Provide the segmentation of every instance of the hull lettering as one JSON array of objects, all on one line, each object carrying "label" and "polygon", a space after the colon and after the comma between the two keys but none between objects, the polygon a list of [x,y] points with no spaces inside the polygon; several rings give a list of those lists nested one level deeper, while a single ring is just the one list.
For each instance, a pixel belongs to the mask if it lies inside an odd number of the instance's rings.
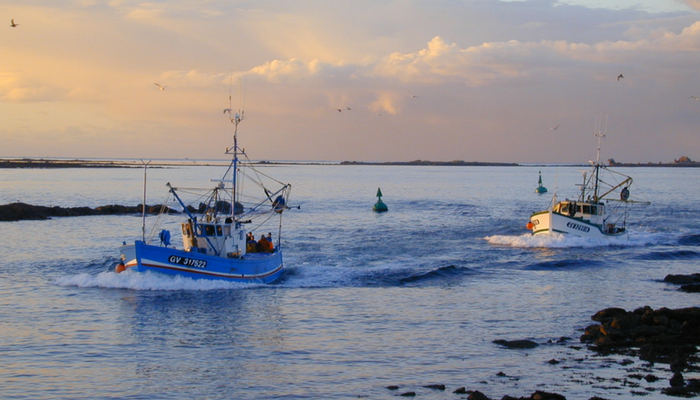
[{"label": "hull lettering", "polygon": [[205,269],[207,266],[207,261],[183,257],[173,255],[168,258],[169,262],[173,264],[177,264],[195,268]]},{"label": "hull lettering", "polygon": [[565,225],[569,228],[577,230],[588,233],[590,230],[590,228],[586,226],[572,222],[569,222]]}]

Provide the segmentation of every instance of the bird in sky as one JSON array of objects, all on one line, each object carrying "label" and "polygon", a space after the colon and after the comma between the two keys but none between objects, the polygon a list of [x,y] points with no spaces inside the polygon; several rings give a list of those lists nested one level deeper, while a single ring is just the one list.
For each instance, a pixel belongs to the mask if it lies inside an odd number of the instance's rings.
[{"label": "bird in sky", "polygon": [[347,110],[351,110],[351,108],[350,107],[346,107]]},{"label": "bird in sky", "polygon": [[417,95],[413,95],[409,90],[408,92],[411,98],[418,98],[418,97]]},{"label": "bird in sky", "polygon": [[337,110],[338,112],[342,112],[342,109],[338,108]]},{"label": "bird in sky", "polygon": [[14,27],[20,26],[19,25],[18,23],[17,25],[14,21],[14,19],[11,19],[11,25],[9,26]]},{"label": "bird in sky", "polygon": [[623,78],[624,78],[623,74],[620,74],[617,78],[618,81]]},{"label": "bird in sky", "polygon": [[556,125],[555,127],[551,128],[548,129],[551,131],[557,130],[560,125],[561,124]]},{"label": "bird in sky", "polygon": [[159,90],[164,91],[167,86],[168,85],[165,85],[163,86],[157,83],[155,83],[153,84],[157,86]]},{"label": "bird in sky", "polygon": [[699,96],[691,96],[688,98],[698,101],[700,100],[698,97]]}]

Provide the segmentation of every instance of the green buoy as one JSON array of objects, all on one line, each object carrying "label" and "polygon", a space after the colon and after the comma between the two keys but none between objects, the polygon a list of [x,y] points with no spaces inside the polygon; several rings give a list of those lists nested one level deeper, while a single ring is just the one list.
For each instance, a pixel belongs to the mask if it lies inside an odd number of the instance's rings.
[{"label": "green buoy", "polygon": [[379,212],[383,212],[388,211],[388,208],[386,204],[381,200],[382,194],[381,190],[379,187],[376,195],[378,199],[376,203],[375,203],[373,207],[373,211]]},{"label": "green buoy", "polygon": [[539,171],[539,177],[538,186],[535,190],[536,193],[540,194],[547,193],[547,189],[542,185],[541,171]]}]

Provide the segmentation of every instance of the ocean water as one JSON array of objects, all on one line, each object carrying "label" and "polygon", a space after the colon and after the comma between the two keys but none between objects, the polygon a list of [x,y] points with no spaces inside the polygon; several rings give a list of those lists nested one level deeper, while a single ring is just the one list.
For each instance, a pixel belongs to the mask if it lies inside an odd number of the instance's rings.
[{"label": "ocean water", "polygon": [[[479,390],[491,398],[528,396],[536,390],[556,391],[570,399],[588,399],[595,395],[608,399],[659,398],[671,375],[666,365],[651,365],[631,357],[597,355],[581,345],[578,338],[594,313],[607,307],[697,307],[700,298],[660,281],[668,274],[700,273],[700,215],[695,211],[700,168],[633,168],[620,170],[636,178],[631,195],[652,204],[632,208],[628,221],[629,237],[611,241],[593,241],[570,237],[531,237],[524,227],[531,212],[546,208],[555,190],[560,198],[576,198],[581,167],[454,167],[286,165],[266,167],[265,172],[293,185],[290,203],[301,207],[285,213],[282,241],[286,270],[280,282],[267,286],[175,279],[152,274],[114,273],[120,243],[141,237],[141,216],[100,216],[57,218],[44,221],[0,222],[3,238],[0,248],[0,396],[5,399],[337,399],[359,398],[388,399],[413,390],[420,399],[458,399],[455,389]],[[18,201],[39,205],[95,207],[110,204],[141,204],[144,172],[139,169],[0,170],[0,204]],[[220,174],[215,167],[149,168],[147,204],[166,201],[166,181],[181,187],[199,186]],[[527,350],[504,349],[493,340],[530,339],[541,345]],[[379,214],[370,211],[380,186],[390,212]],[[178,245],[177,215],[164,219]],[[534,194],[539,170],[550,195]],[[637,377],[651,373],[662,379],[651,383]],[[424,387],[433,384],[446,384],[445,392]]]}]

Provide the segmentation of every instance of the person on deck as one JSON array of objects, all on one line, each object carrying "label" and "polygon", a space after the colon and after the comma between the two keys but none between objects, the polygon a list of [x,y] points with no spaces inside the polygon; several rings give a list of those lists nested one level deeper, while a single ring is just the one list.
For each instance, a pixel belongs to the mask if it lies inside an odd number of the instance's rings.
[{"label": "person on deck", "polygon": [[260,239],[258,240],[257,249],[258,252],[271,252],[271,248],[272,248],[271,244],[264,235],[261,235]]},{"label": "person on deck", "polygon": [[254,240],[253,232],[249,233],[247,237],[247,241],[246,252],[249,253],[253,253],[257,252],[258,243]]},{"label": "person on deck", "polygon": [[269,252],[273,252],[274,250],[274,246],[273,241],[271,235],[271,233],[268,233],[267,238],[268,243],[269,241]]}]

